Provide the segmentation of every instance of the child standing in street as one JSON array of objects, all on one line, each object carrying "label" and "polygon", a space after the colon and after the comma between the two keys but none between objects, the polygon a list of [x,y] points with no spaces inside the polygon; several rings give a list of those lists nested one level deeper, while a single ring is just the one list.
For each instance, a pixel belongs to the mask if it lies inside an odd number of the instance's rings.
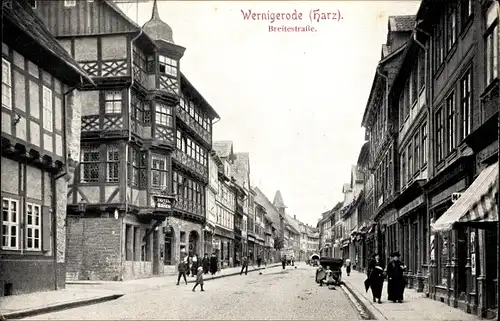
[{"label": "child standing in street", "polygon": [[194,293],[197,286],[200,285],[202,293],[203,291],[204,293],[203,283],[204,285],[203,273],[203,269],[200,265],[200,267],[198,267],[196,278],[196,282],[192,290]]}]

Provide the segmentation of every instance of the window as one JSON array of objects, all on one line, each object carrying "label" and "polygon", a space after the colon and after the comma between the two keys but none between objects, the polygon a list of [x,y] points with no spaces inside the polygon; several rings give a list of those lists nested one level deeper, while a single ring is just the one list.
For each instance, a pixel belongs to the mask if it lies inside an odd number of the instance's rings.
[{"label": "window", "polygon": [[137,150],[133,148],[130,148],[130,158],[129,162],[130,164],[129,181],[132,186],[137,187],[141,184],[138,183],[140,182],[139,177],[139,171],[140,157],[141,153]]},{"label": "window", "polygon": [[119,158],[119,151],[118,146],[107,146],[107,166],[106,164],[107,170],[107,182],[118,182],[119,180],[119,162],[120,164]]},{"label": "window", "polygon": [[414,137],[414,143],[413,141],[414,151],[414,156],[413,154],[414,160],[414,170],[415,172],[419,170],[420,168],[420,160],[421,162],[420,155],[420,147],[419,149],[420,143],[419,136],[419,131],[417,131]]},{"label": "window", "polygon": [[440,67],[441,65],[444,61],[444,41],[445,41],[444,37],[443,18],[441,18],[441,22],[440,20],[436,25],[435,34],[435,61],[434,70],[437,71]]},{"label": "window", "polygon": [[109,91],[105,92],[105,113],[108,114],[120,114],[122,111],[122,92],[120,91]]},{"label": "window", "polygon": [[472,90],[471,86],[472,82],[471,77],[471,70],[468,70],[461,80],[460,86],[461,90],[460,107],[461,113],[460,118],[461,116],[461,134],[460,139],[462,140],[466,138],[470,134],[471,130],[472,120]]},{"label": "window", "polygon": [[65,0],[64,2],[64,6],[67,7],[72,7],[76,6],[76,0]]},{"label": "window", "polygon": [[405,117],[406,116],[405,113],[406,109],[404,105],[404,92],[405,91],[401,92],[399,99],[399,103],[400,121],[400,127],[402,127],[404,123]]},{"label": "window", "polygon": [[26,214],[26,250],[41,250],[41,210],[40,206],[32,203],[27,203]]},{"label": "window", "polygon": [[455,149],[456,145],[456,141],[455,137],[456,133],[455,128],[455,94],[453,91],[448,97],[446,101],[447,115],[447,148],[448,153]]},{"label": "window", "polygon": [[498,53],[499,49],[498,36],[498,21],[497,8],[499,4],[495,0],[490,6],[487,12],[486,19],[487,23],[486,28],[486,70],[486,84],[488,85],[492,83],[498,76]]},{"label": "window", "polygon": [[136,95],[132,95],[132,104],[131,108],[132,112],[132,119],[134,119],[140,122],[144,122],[144,102],[137,97]]},{"label": "window", "polygon": [[408,79],[404,87],[404,98],[405,114],[405,118],[409,116],[410,114],[410,107],[411,109],[410,102],[410,82]]},{"label": "window", "polygon": [[167,161],[167,157],[162,155],[152,155],[151,171],[152,179],[152,188],[163,190],[167,188],[167,176],[168,172]]},{"label": "window", "polygon": [[52,94],[52,90],[45,86],[43,86],[43,126],[45,130],[52,131],[53,129],[53,113]]},{"label": "window", "polygon": [[427,163],[427,125],[425,122],[422,126],[421,131],[421,156],[422,156],[421,160],[421,164],[423,165]]},{"label": "window", "polygon": [[403,152],[401,155],[401,184],[402,186],[406,184],[407,171],[406,170],[406,155],[404,151]]},{"label": "window", "polygon": [[14,250],[19,249],[19,230],[20,226],[19,219],[19,202],[16,200],[6,198],[2,198],[2,249],[9,250]]},{"label": "window", "polygon": [[413,105],[417,100],[419,94],[418,79],[418,59],[417,62],[413,65],[412,69],[411,78],[411,101]]},{"label": "window", "polygon": [[81,173],[81,183],[99,182],[99,172],[100,154],[100,150],[98,145],[93,146],[82,146],[81,151],[81,163],[80,167]]},{"label": "window", "polygon": [[11,109],[12,107],[12,80],[11,67],[10,63],[6,59],[2,58],[2,106],[7,107],[5,108]]},{"label": "window", "polygon": [[176,140],[176,146],[178,150],[182,150],[182,135],[180,131],[178,130],[177,129]]},{"label": "window", "polygon": [[443,158],[443,153],[444,135],[443,112],[443,108],[440,108],[436,113],[436,159],[439,163]]},{"label": "window", "polygon": [[165,56],[160,55],[159,58],[159,69],[160,73],[162,73],[175,77],[177,77],[177,61]]},{"label": "window", "polygon": [[419,53],[418,57],[419,75],[419,92],[424,88],[426,80],[425,78],[426,76],[426,67],[425,63],[426,63],[425,57],[426,53],[424,50],[420,50]]},{"label": "window", "polygon": [[467,24],[472,15],[472,0],[461,0],[461,6],[460,4],[461,12],[460,10],[461,16],[461,22],[462,28],[466,28],[465,27]]},{"label": "window", "polygon": [[407,152],[408,158],[408,181],[411,181],[411,179],[413,175],[413,154],[412,143],[410,140],[410,144],[409,142]]},{"label": "window", "polygon": [[158,124],[171,127],[173,126],[172,113],[172,108],[169,106],[161,104],[157,104],[156,106],[155,117],[156,124]]},{"label": "window", "polygon": [[29,0],[28,2],[30,6],[32,9],[36,9],[37,7],[37,1],[35,0]]},{"label": "window", "polygon": [[446,31],[447,35],[447,51],[451,50],[457,39],[457,35],[456,26],[457,18],[456,9],[457,11],[456,3],[452,2],[448,2],[447,23],[447,27]]}]

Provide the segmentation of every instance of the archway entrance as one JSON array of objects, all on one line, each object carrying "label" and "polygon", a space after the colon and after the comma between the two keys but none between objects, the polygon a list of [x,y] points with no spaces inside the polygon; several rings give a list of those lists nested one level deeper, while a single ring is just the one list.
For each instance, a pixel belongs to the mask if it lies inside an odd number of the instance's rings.
[{"label": "archway entrance", "polygon": [[196,254],[200,255],[199,250],[199,234],[198,232],[193,230],[189,233],[188,244],[188,250],[190,255],[192,255]]}]

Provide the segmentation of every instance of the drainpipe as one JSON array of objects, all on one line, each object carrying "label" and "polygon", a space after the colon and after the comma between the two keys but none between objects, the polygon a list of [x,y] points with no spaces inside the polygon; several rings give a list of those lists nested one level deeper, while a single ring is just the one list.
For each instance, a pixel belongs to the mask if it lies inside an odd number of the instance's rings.
[{"label": "drainpipe", "polygon": [[[131,89],[134,83],[134,76],[133,67],[134,57],[133,55],[134,43],[143,33],[143,29],[141,28],[137,36],[136,36],[131,40],[130,55],[130,62],[131,82],[127,89],[128,99],[128,134],[127,143],[125,147],[125,158],[124,162],[125,172],[125,214],[128,213],[128,200],[127,195],[128,173],[129,168],[128,163],[129,148],[131,140]],[[122,249],[124,245],[123,238],[124,228],[124,218],[121,222],[120,235],[120,280],[123,280],[123,256]]]}]

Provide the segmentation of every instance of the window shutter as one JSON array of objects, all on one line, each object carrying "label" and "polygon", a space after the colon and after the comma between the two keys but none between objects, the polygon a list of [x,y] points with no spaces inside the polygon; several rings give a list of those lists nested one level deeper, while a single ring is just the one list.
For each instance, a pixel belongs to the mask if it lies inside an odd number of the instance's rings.
[{"label": "window shutter", "polygon": [[51,216],[50,207],[46,206],[42,206],[42,247],[43,251],[50,251],[52,247],[51,245],[52,241],[51,242],[52,234],[52,223]]}]

